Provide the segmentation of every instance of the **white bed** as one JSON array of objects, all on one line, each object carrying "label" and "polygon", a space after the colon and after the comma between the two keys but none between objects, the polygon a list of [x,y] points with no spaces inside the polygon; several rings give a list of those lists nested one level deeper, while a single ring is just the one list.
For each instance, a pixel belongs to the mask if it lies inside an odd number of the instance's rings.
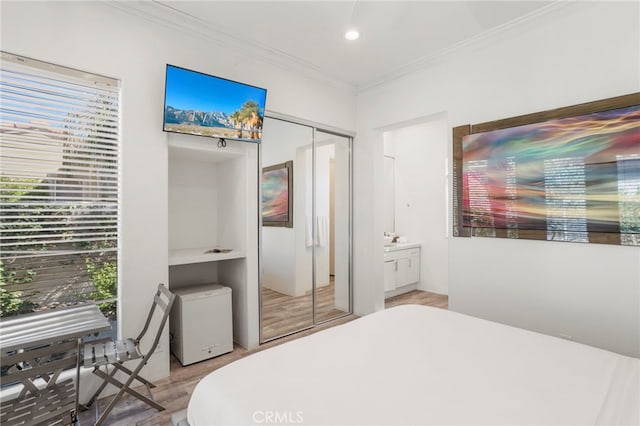
[{"label": "white bed", "polygon": [[426,424],[543,425],[640,424],[640,360],[584,345],[444,310],[414,305],[407,305],[381,311],[356,320],[246,357],[217,370],[202,379],[195,389],[188,407],[188,420],[191,426],[285,423],[311,425],[375,425]]}]

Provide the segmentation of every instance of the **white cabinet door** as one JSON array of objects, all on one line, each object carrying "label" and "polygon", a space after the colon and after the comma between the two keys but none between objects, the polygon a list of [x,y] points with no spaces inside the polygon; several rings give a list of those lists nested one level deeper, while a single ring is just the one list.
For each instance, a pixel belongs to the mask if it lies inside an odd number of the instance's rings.
[{"label": "white cabinet door", "polygon": [[411,284],[419,282],[420,278],[420,248],[412,248],[414,249],[397,250],[385,253],[384,272],[384,285],[385,293]]},{"label": "white cabinet door", "polygon": [[396,272],[397,264],[395,260],[389,260],[384,262],[384,291],[390,291],[395,289],[397,285]]},{"label": "white cabinet door", "polygon": [[419,250],[418,253],[411,255],[408,259],[408,268],[407,273],[408,283],[417,283],[420,279],[420,261]]},{"label": "white cabinet door", "polygon": [[397,260],[397,268],[396,279],[397,279],[396,283],[396,287],[401,287],[410,284],[409,277],[409,258],[404,257]]}]

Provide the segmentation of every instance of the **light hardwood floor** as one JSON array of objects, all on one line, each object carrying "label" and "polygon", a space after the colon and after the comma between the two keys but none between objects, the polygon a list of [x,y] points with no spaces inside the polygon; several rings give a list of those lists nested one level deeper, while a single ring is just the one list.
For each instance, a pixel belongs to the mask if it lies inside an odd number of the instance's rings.
[{"label": "light hardwood floor", "polygon": [[[309,327],[313,325],[313,301],[311,292],[297,297],[288,296],[265,287],[262,293],[262,333],[263,340],[267,340]],[[333,279],[329,284],[318,288],[316,292],[316,323],[320,323],[337,317],[344,316],[345,312],[335,308],[335,287]]]},{"label": "light hardwood floor", "polygon": [[424,291],[415,290],[413,291],[386,299],[385,303],[385,307],[388,308],[399,305],[406,304],[414,304],[430,306],[439,308],[448,309],[448,296]]},{"label": "light hardwood floor", "polygon": [[[156,382],[157,387],[153,391],[153,396],[158,402],[166,407],[165,411],[159,412],[147,406],[129,395],[124,396],[116,406],[106,421],[107,425],[139,426],[164,425],[171,425],[171,414],[187,407],[191,395],[196,385],[203,376],[229,363],[251,354],[316,332],[337,325],[345,323],[357,318],[354,314],[336,320],[296,334],[272,341],[250,351],[236,345],[233,352],[208,360],[184,367],[172,356],[171,361],[171,369],[169,377]],[[386,300],[385,306],[390,307],[402,304],[422,304],[447,309],[448,305],[448,296],[419,291],[413,291]],[[80,425],[92,425],[94,421],[93,406],[89,411],[80,412]],[[99,400],[100,407],[104,407],[108,403],[109,397]],[[136,389],[144,393],[144,387]]]}]

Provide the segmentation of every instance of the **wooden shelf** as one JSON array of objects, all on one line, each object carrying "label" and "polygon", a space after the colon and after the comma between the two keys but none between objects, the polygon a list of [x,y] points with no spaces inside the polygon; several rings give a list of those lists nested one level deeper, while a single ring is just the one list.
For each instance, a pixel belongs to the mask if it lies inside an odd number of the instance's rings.
[{"label": "wooden shelf", "polygon": [[173,250],[169,250],[169,266],[218,261],[234,259],[245,258],[245,253],[242,251],[234,250],[224,253],[205,253],[206,251],[211,249],[213,247],[205,247],[201,248],[193,248]]}]

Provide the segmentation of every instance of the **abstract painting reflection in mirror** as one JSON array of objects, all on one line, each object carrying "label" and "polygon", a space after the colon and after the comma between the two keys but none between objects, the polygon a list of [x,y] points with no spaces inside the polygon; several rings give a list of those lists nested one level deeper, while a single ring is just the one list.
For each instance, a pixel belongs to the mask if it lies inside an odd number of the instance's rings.
[{"label": "abstract painting reflection in mirror", "polygon": [[262,216],[263,226],[268,226],[293,227],[293,161],[287,161],[287,162],[263,168],[262,179]]}]

